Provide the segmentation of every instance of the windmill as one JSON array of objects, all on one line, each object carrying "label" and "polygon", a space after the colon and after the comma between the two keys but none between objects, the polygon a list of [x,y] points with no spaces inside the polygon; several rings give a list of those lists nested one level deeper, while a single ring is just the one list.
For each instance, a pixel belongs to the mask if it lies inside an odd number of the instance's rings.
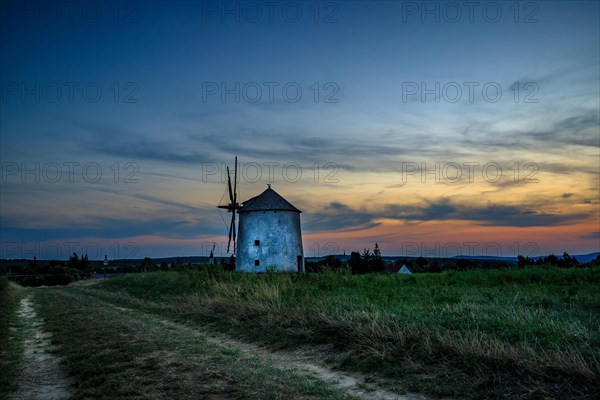
[{"label": "windmill", "polygon": [[[305,266],[302,243],[300,215],[301,211],[295,207],[271,188],[270,184],[262,193],[238,204],[237,157],[235,157],[233,184],[229,167],[227,167],[227,191],[229,198],[227,205],[218,205],[218,207],[232,213],[229,229],[227,253],[231,252],[234,259],[236,271],[255,272],[264,272],[269,268],[274,268],[279,271],[304,273]],[[236,213],[239,221],[236,228]],[[221,204],[225,196],[224,192]]]},{"label": "windmill", "polygon": [[234,172],[234,176],[233,189],[232,185],[229,167],[227,165],[227,176],[228,184],[229,204],[225,205],[219,205],[218,208],[225,209],[232,214],[231,220],[229,228],[228,239],[227,252],[230,253],[231,244],[233,241],[233,255],[236,251],[236,212],[241,208],[237,201],[237,156],[235,157]]}]

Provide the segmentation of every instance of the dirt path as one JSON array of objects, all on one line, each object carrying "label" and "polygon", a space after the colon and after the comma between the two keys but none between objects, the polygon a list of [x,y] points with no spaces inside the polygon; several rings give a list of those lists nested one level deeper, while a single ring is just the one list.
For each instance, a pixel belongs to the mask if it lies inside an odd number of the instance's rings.
[{"label": "dirt path", "polygon": [[[250,357],[256,357],[266,361],[271,365],[282,369],[291,368],[316,377],[328,383],[350,395],[360,399],[371,400],[429,400],[426,396],[415,394],[400,394],[385,390],[373,384],[367,382],[367,378],[360,374],[350,373],[333,370],[322,364],[315,363],[315,353],[306,351],[274,351],[256,344],[243,342],[222,334],[218,334],[213,331],[204,330],[163,319],[158,319],[159,323],[181,331],[188,331],[194,335],[201,335],[209,342],[224,347],[237,349]],[[141,312],[141,311],[118,306],[111,303],[113,307],[121,312],[136,313],[141,313],[157,319],[156,315]]]},{"label": "dirt path", "polygon": [[18,381],[19,390],[8,397],[12,400],[22,399],[31,400],[52,400],[65,399],[69,397],[69,381],[60,364],[60,358],[49,352],[52,348],[50,341],[50,334],[43,330],[43,322],[33,309],[30,295],[21,300],[17,315],[20,319],[24,337],[24,369]]},{"label": "dirt path", "polygon": [[311,362],[312,357],[303,352],[275,351],[253,344],[242,342],[229,337],[217,336],[213,333],[203,332],[208,341],[222,346],[238,348],[246,354],[275,361],[276,364],[282,367],[292,368],[310,373],[322,380],[328,382],[343,391],[352,396],[362,399],[375,400],[427,400],[428,398],[424,396],[415,394],[407,394],[403,395],[382,389],[373,384],[366,383],[366,377],[359,374],[354,374],[333,370],[323,365],[319,365]]}]

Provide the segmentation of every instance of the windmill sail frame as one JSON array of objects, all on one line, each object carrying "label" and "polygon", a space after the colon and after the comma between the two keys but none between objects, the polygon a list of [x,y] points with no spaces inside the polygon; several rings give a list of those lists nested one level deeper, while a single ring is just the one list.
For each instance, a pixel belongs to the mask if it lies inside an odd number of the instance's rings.
[{"label": "windmill sail frame", "polygon": [[233,241],[233,252],[235,255],[236,249],[236,241],[237,237],[236,226],[236,215],[237,211],[241,208],[237,201],[237,189],[238,185],[237,174],[237,157],[236,155],[234,166],[234,174],[233,189],[232,187],[230,170],[227,165],[227,174],[229,199],[230,203],[224,206],[219,205],[218,208],[225,209],[232,213],[232,216],[229,228],[228,236],[228,240],[227,251],[229,253],[231,248],[231,244]]}]

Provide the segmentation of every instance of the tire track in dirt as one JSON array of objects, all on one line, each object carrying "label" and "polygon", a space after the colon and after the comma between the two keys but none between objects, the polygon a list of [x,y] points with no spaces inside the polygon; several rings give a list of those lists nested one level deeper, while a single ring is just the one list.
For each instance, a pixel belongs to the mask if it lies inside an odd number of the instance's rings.
[{"label": "tire track in dirt", "polygon": [[31,297],[27,296],[21,300],[17,315],[20,321],[20,326],[16,329],[22,329],[25,338],[23,360],[24,368],[18,379],[18,391],[8,396],[9,400],[60,400],[69,398],[71,394],[69,390],[70,382],[60,364],[60,358],[51,352],[52,348],[50,340],[51,334],[44,331],[42,319],[38,316],[33,307]]},{"label": "tire track in dirt", "polygon": [[431,400],[427,396],[416,394],[400,394],[389,391],[367,382],[366,376],[356,373],[349,373],[331,369],[323,365],[312,362],[315,357],[308,352],[298,351],[294,352],[279,350],[272,350],[259,345],[238,340],[226,335],[162,319],[156,315],[133,309],[121,307],[109,302],[111,306],[121,312],[140,313],[155,319],[162,324],[181,331],[187,331],[194,335],[200,335],[210,343],[231,349],[237,349],[246,356],[259,358],[280,369],[293,369],[316,377],[328,383],[351,396],[366,400]]},{"label": "tire track in dirt", "polygon": [[[416,394],[400,394],[389,391],[370,383],[366,383],[366,377],[359,374],[354,374],[333,370],[322,365],[312,363],[308,357],[301,352],[275,351],[253,344],[242,342],[229,337],[217,336],[211,332],[201,332],[209,342],[222,346],[229,347],[235,347],[248,355],[267,359],[275,361],[278,366],[282,368],[292,368],[309,373],[345,392],[350,395],[361,399],[370,400],[427,400],[428,398],[424,396]],[[171,323],[168,321],[160,321],[164,323]]]}]

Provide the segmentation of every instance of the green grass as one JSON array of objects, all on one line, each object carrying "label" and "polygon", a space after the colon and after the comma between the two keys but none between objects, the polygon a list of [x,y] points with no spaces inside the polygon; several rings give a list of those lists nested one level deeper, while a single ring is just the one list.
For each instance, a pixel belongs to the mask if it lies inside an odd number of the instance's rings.
[{"label": "green grass", "polygon": [[16,389],[14,384],[19,374],[22,362],[23,338],[17,332],[12,329],[18,324],[15,313],[18,307],[19,301],[23,294],[24,289],[10,282],[4,277],[0,277],[0,372],[0,399],[4,399],[8,393]]},{"label": "green grass", "polygon": [[344,399],[348,398],[317,379],[298,375],[294,369],[280,369],[268,364],[263,359],[246,355],[238,350],[212,343],[189,327],[170,323],[159,316],[115,306],[90,295],[88,291],[75,288],[41,288],[34,291],[38,312],[45,319],[45,329],[53,334],[52,339],[74,384],[71,390],[75,399],[269,399]]},{"label": "green grass", "polygon": [[304,275],[270,274],[256,275],[224,272],[158,273],[134,275],[105,282],[90,289],[100,298],[107,298],[169,318],[195,324],[214,323],[217,329],[277,347],[328,344],[336,350],[328,359],[337,367],[363,372],[379,383],[396,391],[406,390],[466,398],[595,398],[600,394],[600,271],[596,269],[536,269],[454,272],[405,276],[389,275],[308,274]]}]

